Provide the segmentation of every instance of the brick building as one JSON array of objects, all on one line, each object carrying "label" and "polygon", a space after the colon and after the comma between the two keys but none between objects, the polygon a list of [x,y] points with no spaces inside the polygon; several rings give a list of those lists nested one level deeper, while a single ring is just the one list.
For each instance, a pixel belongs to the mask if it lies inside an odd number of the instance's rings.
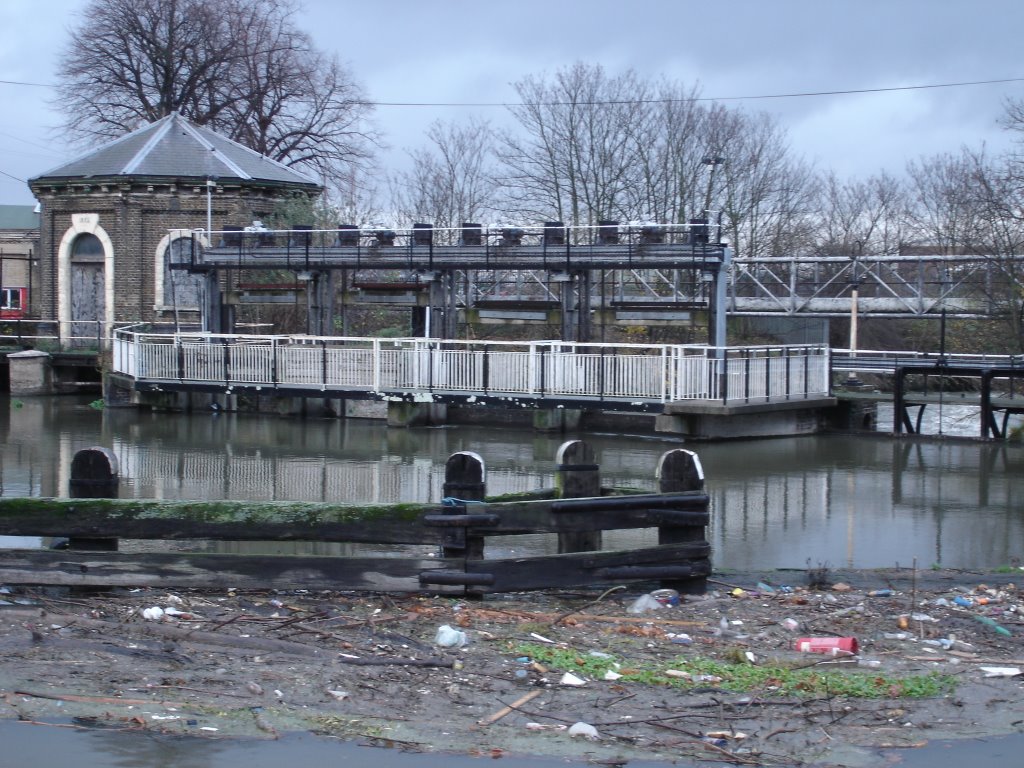
[{"label": "brick building", "polygon": [[28,308],[28,297],[31,293],[34,275],[32,264],[38,250],[39,214],[34,206],[16,205],[0,205],[0,319],[17,319],[24,316]]},{"label": "brick building", "polygon": [[215,231],[246,226],[269,215],[281,200],[298,196],[314,198],[323,190],[314,180],[174,113],[28,181],[31,189],[41,204],[38,285],[29,301],[32,317],[58,321],[61,340],[89,340],[108,335],[112,326],[140,322],[195,321],[199,315],[202,287],[199,277],[167,266],[190,257],[181,236],[196,229]]}]

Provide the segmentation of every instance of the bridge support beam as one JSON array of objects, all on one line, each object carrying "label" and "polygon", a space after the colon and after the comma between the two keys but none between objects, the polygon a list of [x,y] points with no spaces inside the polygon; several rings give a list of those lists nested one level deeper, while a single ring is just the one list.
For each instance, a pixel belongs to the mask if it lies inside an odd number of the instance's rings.
[{"label": "bridge support beam", "polygon": [[387,425],[393,427],[405,427],[428,426],[445,424],[447,420],[447,405],[439,403],[401,402],[387,402]]},{"label": "bridge support beam", "polygon": [[533,427],[536,432],[560,432],[573,431],[578,429],[581,421],[582,411],[573,409],[557,408],[559,409],[539,409],[534,411],[533,420]]},{"label": "bridge support beam", "polygon": [[835,407],[835,398],[823,398],[817,401],[788,401],[743,405],[726,405],[688,401],[667,404],[664,412],[656,417],[655,428],[657,432],[676,434],[696,439],[709,440],[808,435],[823,431],[826,426],[826,411]]}]

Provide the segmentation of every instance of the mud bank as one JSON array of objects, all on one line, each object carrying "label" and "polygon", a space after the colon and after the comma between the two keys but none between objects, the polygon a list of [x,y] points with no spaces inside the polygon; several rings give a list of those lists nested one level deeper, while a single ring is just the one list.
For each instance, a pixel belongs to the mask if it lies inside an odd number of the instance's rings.
[{"label": "mud bank", "polygon": [[[1016,733],[1023,731],[1024,601],[1015,584],[1024,572],[892,571],[719,573],[704,596],[682,596],[680,603],[637,613],[643,592],[623,590],[503,595],[478,600],[348,593],[262,593],[137,590],[90,595],[11,590],[0,608],[0,681],[6,718],[182,734],[208,739],[251,737],[266,739],[297,731],[406,750],[485,755],[537,755],[620,764],[638,759],[758,765],[875,766],[884,750],[897,755],[937,739]],[[800,653],[794,642],[801,637],[856,637],[859,652],[855,656]]]}]

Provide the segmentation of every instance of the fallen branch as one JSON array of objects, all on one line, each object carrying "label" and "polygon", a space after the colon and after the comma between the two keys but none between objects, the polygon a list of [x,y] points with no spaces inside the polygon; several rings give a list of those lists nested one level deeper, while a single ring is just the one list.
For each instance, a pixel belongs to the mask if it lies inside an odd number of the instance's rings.
[{"label": "fallen branch", "polygon": [[398,657],[357,657],[341,656],[336,660],[341,663],[357,666],[384,666],[389,665],[427,667],[450,668],[455,664],[452,659],[427,658],[421,659]]},{"label": "fallen branch", "polygon": [[491,715],[478,721],[478,725],[487,726],[496,722],[530,701],[542,694],[543,690],[534,690],[521,697],[509,705],[504,707]]},{"label": "fallen branch", "polygon": [[112,704],[120,704],[134,706],[152,706],[156,704],[170,708],[180,708],[190,706],[184,702],[162,701],[155,701],[147,699],[130,699],[114,697],[104,697],[69,694],[37,692],[22,690],[16,690],[12,693],[15,695],[54,700],[83,703]]},{"label": "fallen branch", "polygon": [[325,658],[329,651],[313,646],[287,641],[263,638],[244,637],[183,628],[172,625],[152,622],[127,624],[67,615],[49,614],[46,620],[101,631],[107,639],[116,631],[136,631],[146,634],[153,634],[176,640],[242,648],[253,651],[274,652],[306,657]]},{"label": "fallen branch", "polygon": [[564,615],[548,613],[518,612],[502,611],[481,611],[480,609],[464,608],[463,612],[473,617],[484,616],[488,613],[498,613],[537,623],[552,623],[570,616],[575,616],[580,621],[604,623],[649,624],[668,626],[693,627],[707,627],[707,621],[694,621],[663,619],[653,616],[631,616],[584,614],[574,611]]}]

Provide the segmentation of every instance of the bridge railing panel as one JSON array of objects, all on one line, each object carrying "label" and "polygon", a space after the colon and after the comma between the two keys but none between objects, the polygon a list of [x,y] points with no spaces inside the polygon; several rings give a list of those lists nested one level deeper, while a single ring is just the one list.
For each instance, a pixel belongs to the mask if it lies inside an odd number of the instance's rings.
[{"label": "bridge railing panel", "polygon": [[231,382],[249,383],[254,384],[274,380],[274,350],[272,345],[259,345],[245,345],[232,347],[229,375]]},{"label": "bridge railing panel", "polygon": [[173,379],[178,378],[178,350],[175,345],[166,343],[147,343],[138,345],[136,360],[138,375],[144,377],[162,379]]},{"label": "bridge railing panel", "polygon": [[486,391],[493,391],[526,394],[531,392],[531,365],[532,357],[529,352],[521,351],[485,351],[488,360],[486,383]]},{"label": "bridge railing panel", "polygon": [[142,380],[178,380],[185,383],[359,390],[368,393],[502,394],[562,398],[635,400],[653,403],[696,398],[730,402],[823,395],[829,393],[829,351],[823,347],[779,347],[715,348],[692,345],[591,344],[564,342],[469,342],[464,340],[238,336],[120,333],[114,368]]},{"label": "bridge railing panel", "polygon": [[346,348],[328,348],[326,352],[327,358],[327,386],[337,386],[355,389],[371,388],[374,380],[373,365],[375,357],[372,349]]}]

